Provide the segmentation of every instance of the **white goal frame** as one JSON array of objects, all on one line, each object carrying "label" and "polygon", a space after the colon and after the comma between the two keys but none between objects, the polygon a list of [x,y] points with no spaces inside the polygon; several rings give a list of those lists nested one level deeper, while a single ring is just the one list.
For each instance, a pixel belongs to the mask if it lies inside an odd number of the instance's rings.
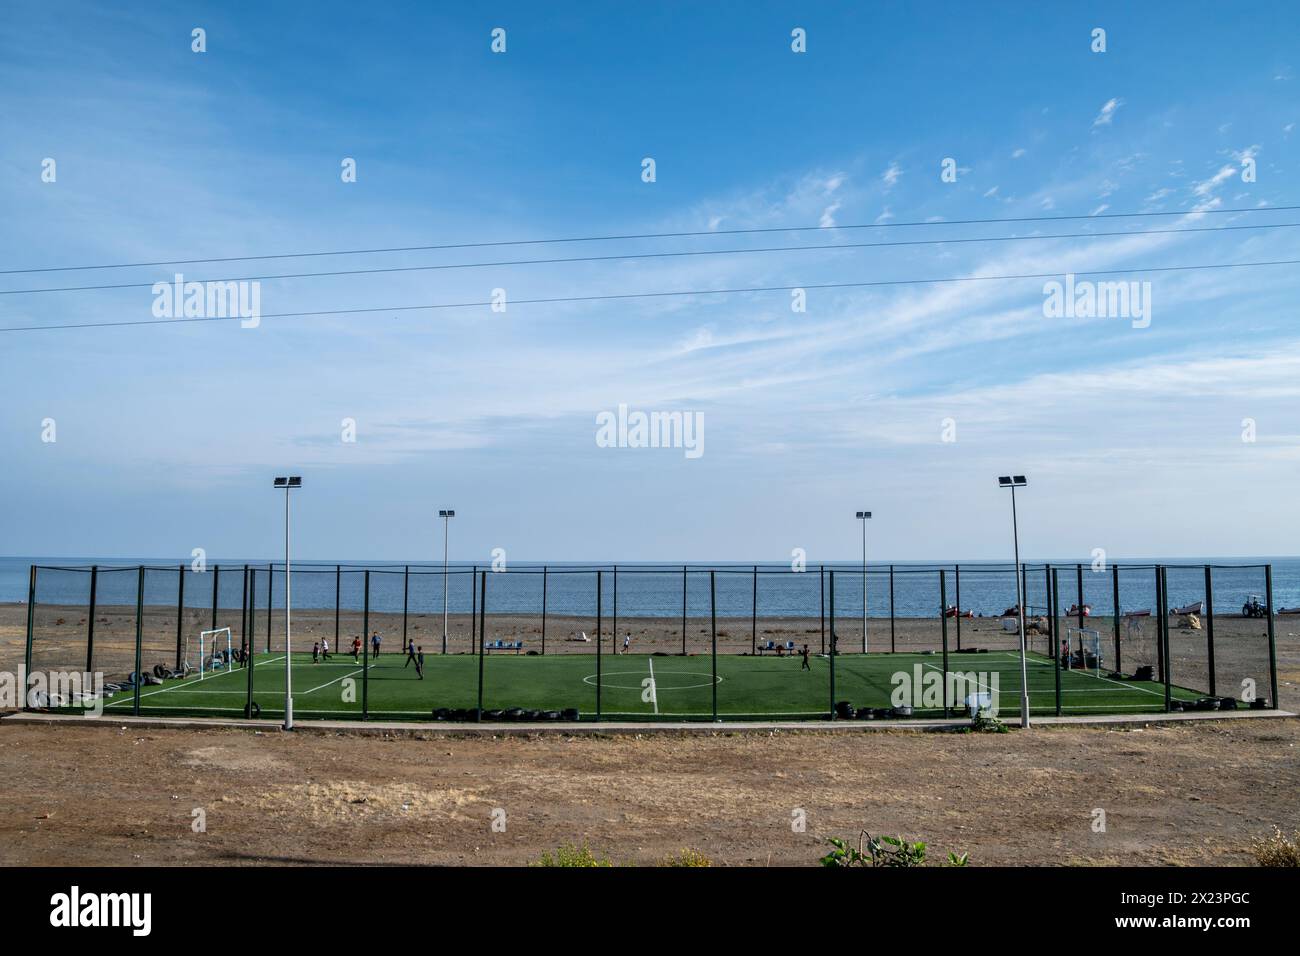
[{"label": "white goal frame", "polygon": [[[1086,653],[1091,652],[1096,663],[1094,672],[1095,676],[1101,676],[1102,670],[1101,635],[1098,629],[1082,628],[1072,626],[1066,628],[1066,651],[1065,670],[1076,669],[1088,674],[1089,670],[1086,666]],[[1077,649],[1080,653],[1081,666],[1077,668],[1071,668],[1073,652]]]},{"label": "white goal frame", "polygon": [[[225,634],[225,650],[226,670],[230,670],[234,662],[233,657],[233,647],[232,630],[229,626],[215,629],[201,631],[199,637],[199,679],[203,680],[208,648],[211,648],[213,658],[220,648],[220,635]],[[216,666],[214,661],[211,669],[215,674]]]}]

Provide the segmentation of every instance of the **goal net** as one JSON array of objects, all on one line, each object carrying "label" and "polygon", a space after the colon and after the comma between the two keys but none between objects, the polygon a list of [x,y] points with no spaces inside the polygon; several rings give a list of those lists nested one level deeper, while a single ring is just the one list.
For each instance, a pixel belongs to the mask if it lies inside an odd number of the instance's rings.
[{"label": "goal net", "polygon": [[199,633],[196,644],[187,637],[184,658],[184,665],[186,673],[197,670],[201,679],[206,674],[227,670],[235,663],[231,627],[224,627],[212,630],[204,630]]},{"label": "goal net", "polygon": [[1101,639],[1099,630],[1074,627],[1067,627],[1065,640],[1061,649],[1062,665],[1065,669],[1091,672],[1099,676],[1102,670]]}]

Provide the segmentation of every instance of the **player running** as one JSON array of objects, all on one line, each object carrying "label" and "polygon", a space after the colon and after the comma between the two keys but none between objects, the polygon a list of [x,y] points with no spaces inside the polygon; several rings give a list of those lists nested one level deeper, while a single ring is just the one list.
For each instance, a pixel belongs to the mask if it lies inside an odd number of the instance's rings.
[{"label": "player running", "polygon": [[352,648],[354,657],[354,661],[359,663],[362,646],[362,642],[360,636],[354,636]]},{"label": "player running", "polygon": [[801,665],[801,670],[811,670],[809,658],[809,646],[805,643],[802,648],[801,655],[802,660]]},{"label": "player running", "polygon": [[372,650],[373,657],[379,658],[381,651],[381,638],[378,632],[376,630],[371,638]]},{"label": "player running", "polygon": [[312,657],[313,664],[318,664],[320,660],[320,642],[313,642]]},{"label": "player running", "polygon": [[418,676],[420,680],[424,679],[423,671],[424,661],[424,655],[421,647],[419,647],[415,658],[416,670]]},{"label": "player running", "polygon": [[412,640],[407,647],[407,655],[403,669],[410,665],[413,661],[417,663],[417,671],[419,662],[416,659],[417,648]]}]

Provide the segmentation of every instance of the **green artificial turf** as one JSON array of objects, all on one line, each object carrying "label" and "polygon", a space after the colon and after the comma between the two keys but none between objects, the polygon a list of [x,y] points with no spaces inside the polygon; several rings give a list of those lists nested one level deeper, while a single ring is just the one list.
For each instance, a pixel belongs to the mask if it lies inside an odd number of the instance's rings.
[{"label": "green artificial turf", "polygon": [[[719,718],[815,719],[825,717],[831,708],[831,661],[825,657],[812,657],[810,671],[802,671],[799,657],[721,655],[715,661],[710,656],[604,655],[600,658],[600,715],[607,719],[711,719],[715,704]],[[467,709],[479,706],[479,656],[426,654],[423,681],[399,652],[372,661],[368,670],[348,655],[313,664],[309,654],[295,654],[291,668],[296,719],[362,717],[363,707],[372,719],[429,719],[434,708]],[[584,720],[597,714],[597,659],[595,653],[539,656],[492,653],[482,658],[482,709],[578,710]],[[246,702],[248,670],[236,668],[141,688],[140,709],[142,714],[242,716]],[[942,654],[839,654],[834,661],[834,701],[848,701],[855,707],[889,708],[895,673],[942,675]],[[1164,710],[1164,685],[1062,670],[1060,676],[1062,714],[1113,714],[1158,712]],[[1018,656],[1011,651],[949,655],[949,670],[997,675],[1001,717],[1019,714],[1020,676]],[[283,716],[285,665],[283,654],[259,654],[254,669],[253,697],[263,717]],[[1029,684],[1032,714],[1056,713],[1056,671],[1050,658],[1030,655]],[[135,696],[128,689],[106,702],[106,713],[131,713]],[[1186,688],[1173,688],[1175,699],[1192,700],[1202,695]],[[942,715],[940,706],[916,708],[917,716]],[[952,700],[953,714],[961,713],[961,700]]]}]

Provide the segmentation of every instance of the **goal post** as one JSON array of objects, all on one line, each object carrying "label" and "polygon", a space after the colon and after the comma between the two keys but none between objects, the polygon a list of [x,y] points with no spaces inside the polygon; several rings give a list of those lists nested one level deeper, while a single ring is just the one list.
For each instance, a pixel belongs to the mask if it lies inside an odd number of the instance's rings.
[{"label": "goal post", "polygon": [[[214,672],[218,669],[229,669],[233,663],[233,642],[231,627],[224,627],[211,630],[202,630],[198,636],[197,655],[197,668],[200,680],[204,678],[205,672]],[[187,672],[195,666],[191,661],[189,652],[190,648],[187,642],[184,664]]]},{"label": "goal post", "polygon": [[1102,645],[1100,631],[1095,629],[1072,627],[1067,627],[1064,645],[1061,649],[1062,665],[1068,670],[1078,670],[1092,673],[1098,676],[1102,673]]}]

